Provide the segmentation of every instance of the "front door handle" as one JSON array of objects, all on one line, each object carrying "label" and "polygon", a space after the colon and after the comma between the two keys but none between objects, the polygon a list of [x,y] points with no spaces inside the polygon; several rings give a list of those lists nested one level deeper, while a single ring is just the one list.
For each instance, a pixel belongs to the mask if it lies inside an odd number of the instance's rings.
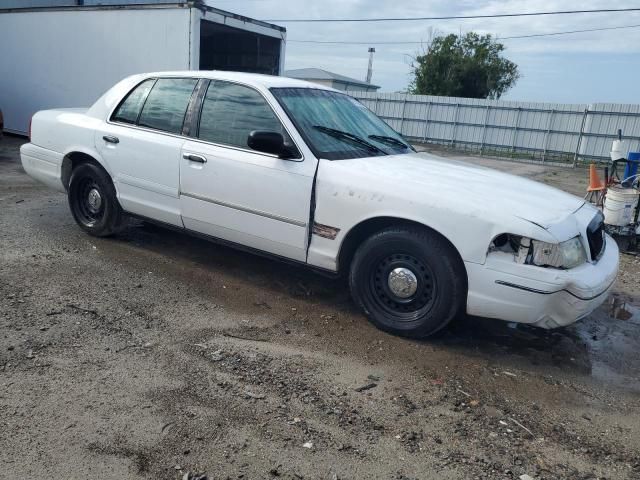
[{"label": "front door handle", "polygon": [[199,163],[203,163],[203,164],[207,162],[207,160],[204,156],[193,154],[189,154],[185,153],[184,155],[183,153],[183,158],[190,161]]},{"label": "front door handle", "polygon": [[114,144],[118,144],[119,143],[119,139],[117,138],[118,137],[105,135],[104,137],[103,135],[103,140],[106,142]]}]

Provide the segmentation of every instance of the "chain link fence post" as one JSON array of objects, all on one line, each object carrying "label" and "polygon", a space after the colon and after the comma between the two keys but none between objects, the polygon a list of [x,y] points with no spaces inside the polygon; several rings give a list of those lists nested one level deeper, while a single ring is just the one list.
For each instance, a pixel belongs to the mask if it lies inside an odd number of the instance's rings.
[{"label": "chain link fence post", "polygon": [[574,168],[577,166],[577,162],[580,148],[582,143],[582,139],[584,135],[584,129],[589,110],[588,106],[584,111],[583,115],[579,134],[576,149],[574,155],[572,167]]},{"label": "chain link fence post", "polygon": [[454,119],[452,136],[450,144],[450,147],[454,147],[455,143],[456,134],[458,118],[459,115],[460,105],[459,103],[456,103],[455,107],[456,107]]},{"label": "chain link fence post", "polygon": [[512,159],[515,155],[515,153],[517,138],[518,130],[522,111],[522,107],[517,107],[517,111],[515,125],[513,128],[513,133],[511,145],[511,151]]},{"label": "chain link fence post", "polygon": [[399,133],[404,136],[405,135],[403,131],[404,126],[405,114],[407,99],[408,94],[405,94],[403,104],[401,117],[400,122]]},{"label": "chain link fence post", "polygon": [[486,136],[487,126],[491,108],[491,107],[490,103],[486,106],[482,132],[482,138],[480,148],[480,155],[483,155],[484,147],[486,140]]},{"label": "chain link fence post", "polygon": [[543,146],[542,163],[544,163],[546,159],[546,155],[547,153],[551,130],[553,126],[553,123],[556,110],[552,109],[549,113],[549,117],[543,141]]},{"label": "chain link fence post", "polygon": [[429,120],[431,111],[432,102],[428,100],[425,118],[425,122],[423,138],[423,143],[426,143],[427,141],[429,124]]}]

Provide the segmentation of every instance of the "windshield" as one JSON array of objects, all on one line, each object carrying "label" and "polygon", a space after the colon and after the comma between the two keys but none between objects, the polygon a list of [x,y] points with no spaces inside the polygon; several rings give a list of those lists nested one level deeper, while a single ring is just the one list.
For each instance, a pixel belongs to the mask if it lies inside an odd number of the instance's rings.
[{"label": "windshield", "polygon": [[315,155],[320,158],[335,160],[408,153],[413,152],[413,148],[395,131],[358,101],[345,94],[326,90],[307,88],[272,88],[271,91],[286,111]]}]

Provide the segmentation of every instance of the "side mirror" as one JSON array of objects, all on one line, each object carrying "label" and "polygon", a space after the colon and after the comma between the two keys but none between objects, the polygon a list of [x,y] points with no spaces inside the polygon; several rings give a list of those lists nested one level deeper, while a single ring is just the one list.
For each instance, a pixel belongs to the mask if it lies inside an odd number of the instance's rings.
[{"label": "side mirror", "polygon": [[277,155],[282,158],[290,158],[295,157],[297,153],[294,148],[285,145],[284,138],[281,133],[270,131],[251,131],[247,140],[247,145],[252,149],[261,152]]}]

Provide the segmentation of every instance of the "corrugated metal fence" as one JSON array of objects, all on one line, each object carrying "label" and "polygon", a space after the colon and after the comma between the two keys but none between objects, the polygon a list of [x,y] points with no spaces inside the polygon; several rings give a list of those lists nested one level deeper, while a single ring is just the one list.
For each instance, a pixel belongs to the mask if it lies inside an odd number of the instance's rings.
[{"label": "corrugated metal fence", "polygon": [[442,144],[457,148],[470,149],[486,155],[508,156],[513,158],[544,162],[548,161],[574,164],[586,161],[608,161],[612,141],[617,135],[617,130],[621,129],[631,151],[640,151],[640,105],[612,104],[560,104],[502,101],[389,93],[349,92],[407,138],[415,142]]}]

